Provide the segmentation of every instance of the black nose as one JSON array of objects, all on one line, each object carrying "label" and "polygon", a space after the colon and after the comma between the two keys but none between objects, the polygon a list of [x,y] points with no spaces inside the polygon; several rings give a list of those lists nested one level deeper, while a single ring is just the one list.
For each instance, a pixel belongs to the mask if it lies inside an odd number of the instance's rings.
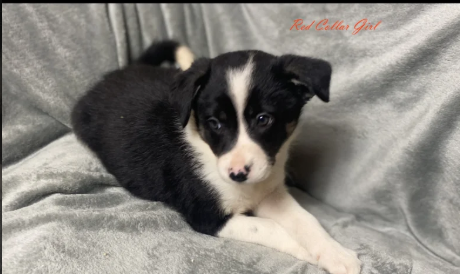
[{"label": "black nose", "polygon": [[239,173],[235,175],[235,173],[231,172],[230,174],[230,178],[234,181],[239,182],[243,182],[247,180],[247,173],[239,172]]}]

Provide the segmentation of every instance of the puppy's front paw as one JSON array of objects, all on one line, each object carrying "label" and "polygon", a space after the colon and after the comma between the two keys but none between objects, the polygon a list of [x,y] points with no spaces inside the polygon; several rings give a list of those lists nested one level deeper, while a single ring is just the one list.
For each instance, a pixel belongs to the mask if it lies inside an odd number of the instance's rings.
[{"label": "puppy's front paw", "polygon": [[361,267],[361,262],[358,258],[356,252],[345,248],[338,243],[332,240],[326,242],[328,243],[320,245],[316,252],[312,252],[316,258],[318,262],[318,266],[325,269],[332,274],[359,274]]}]

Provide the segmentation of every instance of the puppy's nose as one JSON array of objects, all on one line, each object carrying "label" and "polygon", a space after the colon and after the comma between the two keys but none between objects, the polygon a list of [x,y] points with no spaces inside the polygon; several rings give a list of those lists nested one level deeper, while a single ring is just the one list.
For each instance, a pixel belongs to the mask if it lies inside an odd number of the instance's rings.
[{"label": "puppy's nose", "polygon": [[250,172],[251,165],[245,165],[242,167],[233,167],[229,169],[229,177],[234,181],[239,182],[243,182],[247,180],[248,175]]}]

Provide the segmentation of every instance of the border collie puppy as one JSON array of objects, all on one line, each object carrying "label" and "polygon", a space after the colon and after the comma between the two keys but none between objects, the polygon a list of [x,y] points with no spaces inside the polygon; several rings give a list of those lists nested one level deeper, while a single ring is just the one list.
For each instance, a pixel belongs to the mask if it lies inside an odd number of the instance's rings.
[{"label": "border collie puppy", "polygon": [[[257,50],[228,52],[211,59],[203,58],[194,61],[192,51],[174,41],[163,41],[152,45],[135,63],[108,74],[79,100],[72,113],[72,124],[77,137],[96,154],[108,171],[130,192],[140,198],[163,202],[180,212],[193,229],[201,233],[264,245],[321,267],[334,274],[359,274],[361,263],[354,252],[341,246],[322,227],[315,217],[302,208],[287,191],[285,184],[285,166],[290,145],[296,134],[296,127],[305,103],[315,95],[325,102],[329,102],[329,88],[332,68],[326,61],[293,55],[276,56]],[[182,69],[159,67],[163,61],[177,62]]]}]

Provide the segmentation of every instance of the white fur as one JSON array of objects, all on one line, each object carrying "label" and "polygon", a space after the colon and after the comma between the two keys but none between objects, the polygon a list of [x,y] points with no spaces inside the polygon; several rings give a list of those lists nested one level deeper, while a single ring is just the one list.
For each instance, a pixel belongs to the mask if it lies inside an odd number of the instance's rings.
[{"label": "white fur", "polygon": [[246,65],[241,68],[234,69],[227,71],[227,81],[229,88],[229,93],[237,113],[238,123],[239,127],[237,141],[235,145],[230,151],[223,155],[218,160],[218,165],[219,171],[224,179],[231,182],[229,174],[232,170],[236,173],[240,170],[244,170],[244,166],[251,166],[247,179],[243,184],[248,184],[257,183],[268,178],[271,172],[271,167],[268,161],[268,157],[261,147],[249,137],[247,130],[246,122],[243,115],[248,95],[251,87],[252,74],[254,67],[252,55]]},{"label": "white fur", "polygon": [[[285,173],[285,164],[288,158],[289,149],[298,132],[297,128],[282,146],[276,157],[275,165],[270,169],[260,168],[261,164],[268,165],[265,154],[261,148],[249,138],[243,117],[243,112],[248,92],[251,84],[252,60],[242,69],[229,72],[228,79],[232,95],[237,112],[240,129],[237,143],[231,151],[219,159],[214,154],[208,144],[204,142],[199,133],[192,113],[185,129],[185,139],[191,145],[195,157],[203,166],[199,169],[201,176],[220,196],[220,205],[227,214],[234,214],[219,232],[217,236],[263,245],[291,255],[299,259],[318,265],[333,274],[359,274],[361,263],[354,252],[343,247],[331,237],[322,227],[315,217],[302,208],[287,192],[284,185]],[[228,172],[224,172],[233,157],[239,154],[254,162],[250,172],[258,175],[252,175],[252,183],[237,183],[228,179]],[[248,217],[240,214],[252,209],[257,217]],[[255,180],[260,177],[260,181]]]},{"label": "white fur", "polygon": [[194,154],[197,159],[202,165],[200,171],[202,179],[208,182],[219,194],[221,206],[227,214],[240,214],[252,209],[269,193],[275,189],[278,184],[283,183],[284,167],[281,163],[275,165],[280,172],[274,172],[265,180],[257,184],[242,184],[232,181],[223,178],[218,169],[217,164],[218,160],[207,143],[203,141],[196,127],[193,112],[185,129],[186,141],[192,146]]},{"label": "white fur", "polygon": [[315,261],[309,252],[304,248],[281,226],[273,220],[263,218],[242,216],[236,216],[230,219],[222,230],[218,234],[219,237],[227,238],[263,245],[291,255],[299,259],[312,263]]},{"label": "white fur", "polygon": [[252,55],[244,67],[230,70],[227,73],[227,82],[229,86],[229,91],[236,109],[238,116],[238,118],[242,119],[242,114],[244,110],[246,104],[246,100],[252,83],[251,78],[254,66]]},{"label": "white fur", "polygon": [[355,252],[345,248],[333,239],[322,227],[315,217],[301,207],[295,200],[286,190],[284,186],[280,186],[264,199],[254,211],[255,215],[260,217],[272,219],[280,224],[313,256],[314,262],[316,264],[333,274],[359,274],[361,264]]},{"label": "white fur", "polygon": [[194,55],[188,47],[184,46],[181,46],[176,49],[175,56],[176,61],[179,65],[181,69],[185,71],[186,70],[190,67],[194,60]]},{"label": "white fur", "polygon": [[[221,206],[227,214],[240,214],[250,210],[254,209],[256,205],[277,187],[284,184],[285,176],[285,164],[288,158],[288,150],[297,133],[296,129],[282,146],[276,156],[276,161],[273,167],[265,173],[263,178],[258,182],[250,184],[246,183],[238,183],[230,180],[228,173],[218,164],[223,164],[225,170],[226,159],[231,159],[232,153],[228,153],[218,159],[212,151],[210,147],[201,137],[197,129],[193,111],[185,129],[185,139],[192,147],[194,155],[202,166],[199,170],[201,174],[202,179],[208,182],[219,194]],[[237,113],[240,126],[240,132],[236,147],[244,149],[240,150],[231,150],[234,152],[238,151],[248,157],[256,155],[262,166],[268,165],[266,156],[258,144],[249,139],[242,114],[250,85],[253,66],[252,59],[241,69],[232,71],[228,74],[234,102],[237,104]],[[254,164],[250,171],[257,173],[257,166]]]},{"label": "white fur", "polygon": [[288,158],[288,149],[296,134],[296,130],[282,146],[276,157],[276,162],[271,172],[266,179],[255,184],[243,184],[228,180],[223,178],[218,169],[217,163],[218,159],[214,154],[209,146],[201,137],[197,129],[193,112],[192,113],[185,129],[185,139],[191,145],[195,157],[202,166],[199,170],[201,174],[202,179],[206,181],[217,191],[220,196],[221,206],[227,214],[231,213],[236,214],[244,213],[245,211],[254,209],[256,205],[278,186],[284,184],[285,174],[284,166]]}]

